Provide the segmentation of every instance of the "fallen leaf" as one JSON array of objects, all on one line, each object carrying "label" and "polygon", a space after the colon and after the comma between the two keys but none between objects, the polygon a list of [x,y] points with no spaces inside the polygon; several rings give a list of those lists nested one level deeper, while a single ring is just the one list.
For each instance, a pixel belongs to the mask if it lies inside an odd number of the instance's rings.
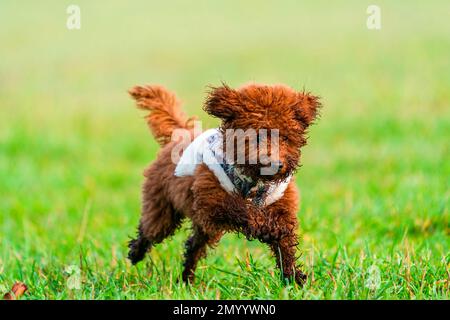
[{"label": "fallen leaf", "polygon": [[14,300],[14,295],[8,292],[9,293],[7,293],[3,296],[3,300]]},{"label": "fallen leaf", "polygon": [[16,282],[13,286],[10,292],[6,293],[3,297],[4,300],[15,300],[20,299],[23,294],[28,290],[27,286],[23,283],[21,282]]}]

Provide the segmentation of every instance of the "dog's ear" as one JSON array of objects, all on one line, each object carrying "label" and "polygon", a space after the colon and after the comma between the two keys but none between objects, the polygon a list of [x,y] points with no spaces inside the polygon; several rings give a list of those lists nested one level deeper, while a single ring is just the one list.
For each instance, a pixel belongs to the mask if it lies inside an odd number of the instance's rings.
[{"label": "dog's ear", "polygon": [[209,114],[215,117],[217,117],[225,121],[232,120],[240,109],[241,102],[239,93],[235,90],[229,87],[225,83],[220,87],[212,87],[208,94],[207,98],[204,105],[204,110]]},{"label": "dog's ear", "polygon": [[318,96],[311,95],[310,93],[300,92],[297,95],[298,100],[294,107],[295,111],[296,119],[302,123],[307,127],[312,124],[319,114],[319,110],[322,106],[319,100]]}]

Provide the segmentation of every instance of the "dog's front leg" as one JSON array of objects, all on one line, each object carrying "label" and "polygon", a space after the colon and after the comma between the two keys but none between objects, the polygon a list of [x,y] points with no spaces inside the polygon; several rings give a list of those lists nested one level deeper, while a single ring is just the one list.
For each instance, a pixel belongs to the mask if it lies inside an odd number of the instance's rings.
[{"label": "dog's front leg", "polygon": [[302,285],[304,284],[307,278],[306,274],[303,273],[300,268],[296,263],[296,254],[298,243],[298,238],[296,234],[294,234],[285,237],[278,241],[273,241],[269,243],[269,245],[276,259],[277,267],[281,269],[282,275],[285,279],[293,279],[297,284]]},{"label": "dog's front leg", "polygon": [[263,213],[260,208],[257,207],[237,194],[229,193],[222,188],[214,174],[204,165],[199,167],[196,173],[196,178],[193,184],[192,189],[193,194],[192,219],[195,224],[202,228],[203,231],[208,234],[216,234],[225,231],[240,232],[250,239],[255,239],[259,237],[261,228],[261,224],[264,224]]},{"label": "dog's front leg", "polygon": [[266,218],[270,228],[269,237],[268,241],[262,241],[269,245],[276,259],[276,262],[282,273],[284,278],[293,279],[299,284],[303,285],[307,278],[296,263],[297,260],[296,255],[298,244],[298,240],[297,231],[298,227],[297,214],[297,190],[295,185],[292,181],[282,198],[276,202],[270,205],[266,209]]}]

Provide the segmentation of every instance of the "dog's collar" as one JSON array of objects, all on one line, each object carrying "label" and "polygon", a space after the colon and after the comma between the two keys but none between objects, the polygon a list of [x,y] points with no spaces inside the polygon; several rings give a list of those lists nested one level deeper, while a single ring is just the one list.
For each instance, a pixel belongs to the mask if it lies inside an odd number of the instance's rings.
[{"label": "dog's collar", "polygon": [[211,129],[204,132],[195,139],[184,151],[175,169],[175,176],[186,176],[193,175],[198,164],[202,163],[206,164],[216,177],[223,188],[230,193],[238,193],[244,198],[259,206],[265,206],[273,203],[282,197],[290,181],[291,176],[282,182],[276,183],[256,181],[245,175],[232,163],[228,162],[224,156],[223,149],[223,138],[220,129]]}]

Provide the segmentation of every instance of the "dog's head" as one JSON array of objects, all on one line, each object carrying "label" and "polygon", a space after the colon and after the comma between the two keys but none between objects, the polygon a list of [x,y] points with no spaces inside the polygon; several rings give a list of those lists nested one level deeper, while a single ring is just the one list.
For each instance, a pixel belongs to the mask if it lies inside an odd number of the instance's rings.
[{"label": "dog's head", "polygon": [[242,173],[256,180],[263,180],[280,181],[292,174],[299,164],[301,147],[306,144],[306,132],[317,116],[320,105],[318,97],[304,92],[298,92],[284,85],[266,85],[250,84],[234,90],[226,85],[214,88],[210,91],[204,106],[205,111],[209,114],[222,120],[221,129],[224,134],[224,148],[226,157],[233,160]]}]

